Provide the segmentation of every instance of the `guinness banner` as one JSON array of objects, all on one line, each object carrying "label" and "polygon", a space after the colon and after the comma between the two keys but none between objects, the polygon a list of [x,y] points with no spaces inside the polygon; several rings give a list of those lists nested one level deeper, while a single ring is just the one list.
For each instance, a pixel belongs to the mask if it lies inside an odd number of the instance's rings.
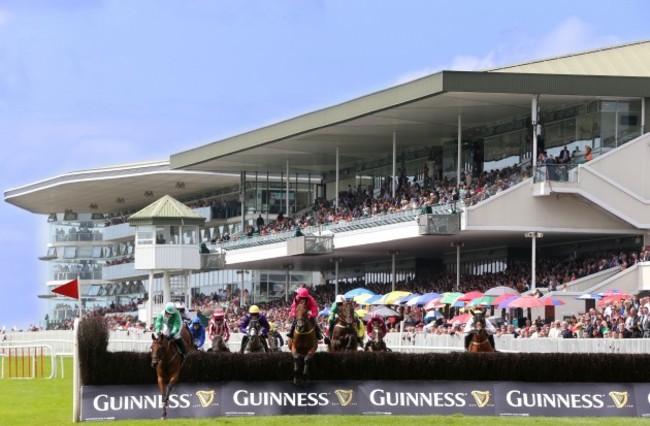
[{"label": "guinness banner", "polygon": [[[316,415],[320,414],[341,415],[374,414],[379,415],[446,415],[453,414],[494,416],[637,416],[650,417],[650,384],[475,382],[368,381],[364,382],[315,382],[305,387],[296,387],[289,383],[273,382],[227,382],[196,384],[178,384],[169,399],[168,418],[205,418],[226,416]],[[155,385],[126,386],[84,386],[82,390],[81,419],[85,421],[123,419],[159,419],[162,411],[162,399]]]}]

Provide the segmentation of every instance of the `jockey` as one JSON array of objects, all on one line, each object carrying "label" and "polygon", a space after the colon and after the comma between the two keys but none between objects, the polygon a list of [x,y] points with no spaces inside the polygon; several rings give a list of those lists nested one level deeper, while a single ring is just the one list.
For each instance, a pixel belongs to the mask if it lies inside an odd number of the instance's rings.
[{"label": "jockey", "polygon": [[[382,340],[385,336],[387,332],[387,327],[385,323],[384,318],[377,312],[373,312],[371,315],[366,327],[366,331],[369,338],[373,332],[379,333]],[[373,340],[369,340],[365,345],[364,349],[367,349],[371,344]]]},{"label": "jockey", "polygon": [[270,322],[270,327],[269,338],[271,339],[275,339],[277,349],[283,346],[284,345],[284,341],[281,334],[277,330],[276,325],[274,322]]},{"label": "jockey", "polygon": [[[328,345],[332,337],[333,332],[337,317],[338,311],[340,304],[345,303],[345,298],[342,294],[337,295],[333,304],[331,305],[329,313],[329,323],[328,334],[324,342]],[[363,324],[360,320],[357,313],[355,311],[354,316],[356,321],[356,325],[355,330],[360,341],[362,342],[365,331]]]},{"label": "jockey", "polygon": [[177,302],[176,304],[176,308],[178,311],[184,323],[187,325],[191,323],[192,319],[189,314],[188,310],[186,308],[185,304],[182,302]]},{"label": "jockey", "polygon": [[480,306],[474,309],[474,314],[472,318],[467,322],[464,329],[464,333],[466,333],[465,340],[465,349],[468,350],[470,342],[472,337],[471,333],[474,329],[474,325],[477,315],[483,316],[485,320],[485,329],[488,334],[488,339],[494,349],[496,350],[493,334],[497,332],[494,326],[485,316],[484,307]]},{"label": "jockey", "polygon": [[210,340],[214,340],[216,336],[220,335],[223,337],[224,343],[228,342],[230,338],[230,333],[228,325],[225,320],[225,316],[223,310],[215,310],[213,314],[208,326],[208,332]]},{"label": "jockey", "polygon": [[243,336],[241,344],[240,353],[243,353],[249,340],[248,329],[249,324],[252,319],[257,320],[261,328],[261,341],[264,348],[265,352],[269,352],[268,346],[266,340],[270,327],[270,326],[264,314],[260,313],[260,309],[257,305],[253,305],[249,308],[249,312],[241,323],[239,328]]},{"label": "jockey", "polygon": [[289,339],[293,338],[293,334],[295,329],[296,321],[295,317],[297,308],[299,304],[302,300],[305,300],[309,311],[308,317],[316,329],[317,339],[320,340],[324,337],[316,320],[318,313],[318,307],[316,302],[310,294],[308,289],[304,287],[301,287],[296,290],[296,296],[295,296],[290,309],[290,318],[292,318],[291,330],[286,334]]},{"label": "jockey", "polygon": [[180,314],[171,301],[160,314],[156,316],[154,324],[154,332],[157,336],[161,334],[172,338],[179,349],[184,359],[187,357],[187,350],[181,336],[181,332],[182,322]]},{"label": "jockey", "polygon": [[191,332],[194,346],[198,351],[204,345],[205,341],[205,334],[206,336],[205,328],[202,323],[199,317],[195,317],[192,321]]}]

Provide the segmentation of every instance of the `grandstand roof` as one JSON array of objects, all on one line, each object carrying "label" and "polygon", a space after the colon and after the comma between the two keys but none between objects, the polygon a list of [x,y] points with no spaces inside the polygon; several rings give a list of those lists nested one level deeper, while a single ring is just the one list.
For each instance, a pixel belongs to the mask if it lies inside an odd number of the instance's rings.
[{"label": "grandstand roof", "polygon": [[[555,110],[579,103],[608,98],[625,99],[650,97],[650,73],[643,77],[631,76],[537,74],[530,73],[442,71],[438,73],[398,86],[256,130],[173,155],[170,159],[172,169],[232,172],[246,171],[251,172],[259,171],[261,163],[267,171],[281,172],[286,170],[288,161],[291,172],[321,173],[333,170],[338,147],[340,167],[358,169],[359,165],[384,158],[392,149],[394,134],[399,150],[416,147],[430,147],[457,138],[459,115],[464,129],[478,128],[488,123],[511,121],[515,117],[530,114],[532,97],[539,95],[539,104],[542,110]],[[644,51],[650,51],[650,45],[644,45]]]}]

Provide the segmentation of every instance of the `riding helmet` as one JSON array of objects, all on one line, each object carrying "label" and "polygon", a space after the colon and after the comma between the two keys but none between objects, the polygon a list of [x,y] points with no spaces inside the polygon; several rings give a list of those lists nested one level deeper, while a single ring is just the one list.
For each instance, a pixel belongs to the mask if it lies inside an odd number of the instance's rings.
[{"label": "riding helmet", "polygon": [[176,313],[176,309],[173,303],[172,302],[168,302],[165,308],[165,312],[169,314],[174,314]]},{"label": "riding helmet", "polygon": [[223,319],[224,317],[224,312],[221,310],[216,310],[218,311],[214,311],[212,316],[213,316],[214,319]]},{"label": "riding helmet", "polygon": [[299,288],[298,288],[296,292],[298,298],[305,298],[309,297],[309,292],[307,288],[301,287]]},{"label": "riding helmet", "polygon": [[344,296],[340,294],[336,296],[335,301],[337,303],[344,303],[346,300]]},{"label": "riding helmet", "polygon": [[202,324],[201,319],[199,317],[195,317],[192,321],[193,326],[195,324]]},{"label": "riding helmet", "polygon": [[260,310],[258,306],[256,305],[252,305],[249,309],[249,313],[252,314],[259,314],[260,312]]}]

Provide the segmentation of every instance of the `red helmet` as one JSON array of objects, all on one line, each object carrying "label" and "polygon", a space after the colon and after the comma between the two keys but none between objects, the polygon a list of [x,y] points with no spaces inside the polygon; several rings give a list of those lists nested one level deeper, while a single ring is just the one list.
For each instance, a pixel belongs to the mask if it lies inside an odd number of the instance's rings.
[{"label": "red helmet", "polygon": [[213,316],[214,319],[224,319],[224,312],[221,310],[216,310],[218,311],[214,311],[212,316]]},{"label": "red helmet", "polygon": [[373,312],[374,313],[371,313],[370,318],[371,322],[373,320],[378,320],[382,319],[381,315],[377,312]]},{"label": "red helmet", "polygon": [[309,296],[309,292],[307,288],[302,287],[297,289],[297,296],[295,297],[302,298],[308,298]]}]

